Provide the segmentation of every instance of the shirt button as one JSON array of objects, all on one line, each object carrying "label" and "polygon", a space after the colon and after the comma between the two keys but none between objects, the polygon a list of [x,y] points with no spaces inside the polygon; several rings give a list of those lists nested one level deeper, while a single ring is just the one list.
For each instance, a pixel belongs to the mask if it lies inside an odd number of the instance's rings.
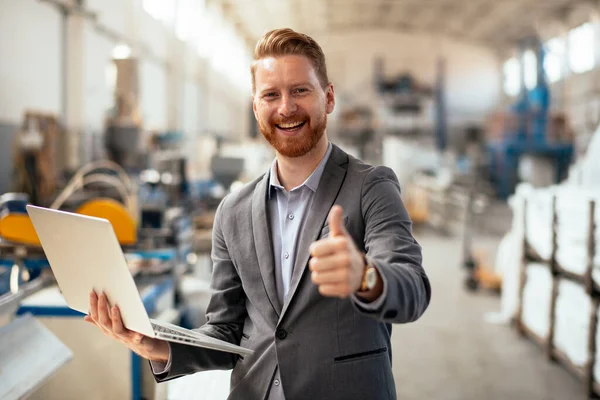
[{"label": "shirt button", "polygon": [[275,381],[274,379],[274,384],[275,386],[279,386],[280,385],[280,381],[276,379]]},{"label": "shirt button", "polygon": [[287,252],[284,254],[284,258],[287,259],[289,258],[289,254]]},{"label": "shirt button", "polygon": [[294,219],[294,214],[290,213],[288,217],[291,221],[292,220]]}]

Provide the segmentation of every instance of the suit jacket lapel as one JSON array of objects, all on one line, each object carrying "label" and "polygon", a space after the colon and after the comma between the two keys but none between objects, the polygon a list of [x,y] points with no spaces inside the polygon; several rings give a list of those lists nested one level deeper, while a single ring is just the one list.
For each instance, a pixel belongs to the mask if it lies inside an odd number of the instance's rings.
[{"label": "suit jacket lapel", "polygon": [[329,159],[324,170],[310,208],[306,217],[305,223],[300,235],[296,252],[296,257],[291,279],[289,292],[279,319],[281,321],[292,299],[296,293],[298,286],[309,260],[309,247],[317,238],[327,218],[341,187],[346,174],[346,165],[348,161],[348,155],[336,146],[334,145]]},{"label": "suit jacket lapel", "polygon": [[256,187],[253,195],[252,204],[252,226],[256,253],[260,271],[266,292],[270,302],[278,317],[281,310],[281,305],[277,293],[275,278],[273,248],[267,209],[267,191],[269,188],[269,173],[266,173],[263,179]]}]

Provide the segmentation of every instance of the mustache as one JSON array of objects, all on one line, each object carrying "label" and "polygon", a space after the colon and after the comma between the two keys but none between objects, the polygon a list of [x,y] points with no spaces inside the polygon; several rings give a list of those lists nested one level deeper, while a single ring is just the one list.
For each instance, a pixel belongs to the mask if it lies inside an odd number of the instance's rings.
[{"label": "mustache", "polygon": [[304,115],[300,115],[296,116],[287,118],[273,118],[271,122],[275,125],[287,124],[299,122],[304,122],[309,120],[308,116]]}]

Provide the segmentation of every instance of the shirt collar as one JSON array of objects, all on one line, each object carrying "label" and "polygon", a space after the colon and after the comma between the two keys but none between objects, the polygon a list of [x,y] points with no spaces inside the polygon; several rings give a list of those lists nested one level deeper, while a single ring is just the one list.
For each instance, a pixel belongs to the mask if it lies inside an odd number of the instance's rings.
[{"label": "shirt collar", "polygon": [[[313,172],[304,182],[300,187],[306,186],[314,192],[316,192],[319,183],[327,162],[329,158],[332,151],[332,145],[329,141],[328,146],[326,153],[317,167]],[[279,180],[277,172],[277,159],[275,159],[272,164],[270,169],[269,190],[269,198],[271,198],[271,194],[274,189],[284,189]],[[291,189],[293,190],[297,188]]]}]

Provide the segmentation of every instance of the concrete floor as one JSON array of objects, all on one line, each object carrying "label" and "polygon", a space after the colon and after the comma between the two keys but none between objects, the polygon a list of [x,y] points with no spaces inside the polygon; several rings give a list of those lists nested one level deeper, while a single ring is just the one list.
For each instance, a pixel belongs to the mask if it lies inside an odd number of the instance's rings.
[{"label": "concrete floor", "polygon": [[[500,310],[499,297],[488,294],[469,294],[462,287],[465,272],[460,266],[462,256],[459,238],[444,238],[431,233],[423,233],[416,235],[423,248],[424,265],[432,283],[432,298],[430,306],[425,315],[417,323],[393,327],[393,368],[396,381],[398,399],[459,400],[505,399],[526,400],[558,400],[584,398],[583,384],[571,375],[560,365],[547,362],[539,346],[528,340],[519,338],[514,329],[508,326],[490,324],[484,321],[485,314]],[[478,240],[484,247],[493,249],[499,239]]]},{"label": "concrete floor", "polygon": [[[399,400],[551,400],[584,399],[583,383],[572,376],[561,366],[547,361],[541,348],[527,339],[520,338],[512,327],[488,323],[485,319],[486,314],[499,312],[501,299],[496,295],[483,293],[471,294],[462,289],[465,273],[461,266],[462,252],[460,223],[456,225],[453,237],[443,237],[423,228],[415,227],[415,235],[423,248],[424,265],[432,284],[432,299],[429,309],[420,320],[412,324],[394,326],[392,339],[393,357],[393,368]],[[193,375],[170,382],[168,400],[197,399],[197,388],[201,386],[209,399],[223,399],[227,397],[230,371],[214,371]],[[492,264],[501,234],[510,229],[511,214],[505,204],[488,212],[473,241],[474,247],[488,250]]]}]

